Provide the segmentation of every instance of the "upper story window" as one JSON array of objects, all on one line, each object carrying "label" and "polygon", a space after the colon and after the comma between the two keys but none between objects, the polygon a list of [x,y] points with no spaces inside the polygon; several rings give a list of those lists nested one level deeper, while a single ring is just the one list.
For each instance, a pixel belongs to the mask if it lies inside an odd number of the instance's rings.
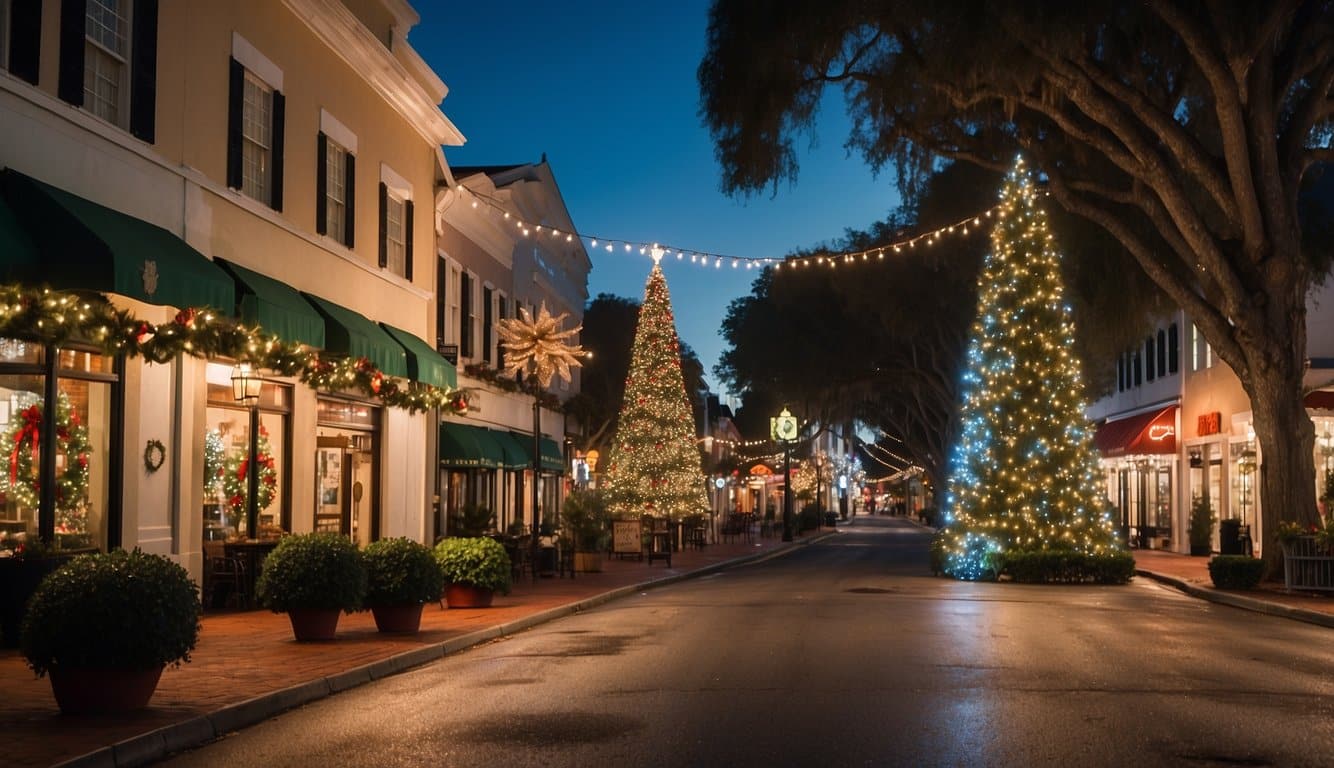
[{"label": "upper story window", "polygon": [[354,246],[355,200],[355,156],[358,137],[325,110],[321,110],[321,129],[317,136],[316,219],[316,231],[350,248]]},{"label": "upper story window", "polygon": [[379,216],[380,226],[380,249],[379,264],[382,268],[411,282],[413,278],[413,212],[412,189],[409,183],[387,166],[381,164],[381,171]]},{"label": "upper story window", "polygon": [[1212,367],[1213,363],[1212,349],[1196,325],[1192,323],[1191,330],[1191,370],[1196,371]]},{"label": "upper story window", "polygon": [[273,89],[252,73],[246,72],[244,78],[242,116],[242,192],[257,200],[268,203],[272,196],[273,146]]},{"label": "upper story window", "polygon": [[86,0],[86,36],[84,62],[84,108],[116,126],[125,127],[127,86],[129,47],[129,4],[118,0]]},{"label": "upper story window", "polygon": [[233,56],[230,65],[227,160],[227,185],[281,212],[283,199],[283,166],[285,119],[285,99],[282,93],[283,72],[238,35],[233,34]]},{"label": "upper story window", "polygon": [[[57,94],[61,99],[152,144],[155,138],[157,3],[146,0],[83,0],[60,4],[59,52]],[[42,3],[35,0],[0,0],[0,63],[18,76],[35,83],[38,75]]]}]

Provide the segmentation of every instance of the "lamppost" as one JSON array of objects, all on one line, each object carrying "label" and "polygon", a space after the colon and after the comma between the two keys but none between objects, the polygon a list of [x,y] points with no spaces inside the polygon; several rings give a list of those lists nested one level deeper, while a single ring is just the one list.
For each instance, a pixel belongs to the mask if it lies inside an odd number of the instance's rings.
[{"label": "lamppost", "polygon": [[505,373],[513,375],[525,374],[534,398],[533,406],[532,503],[532,537],[530,553],[536,579],[540,524],[538,479],[541,472],[541,436],[540,413],[542,392],[548,387],[555,374],[567,381],[571,380],[570,368],[581,366],[580,358],[587,356],[579,345],[571,345],[567,339],[581,331],[581,325],[568,330],[561,330],[560,326],[567,313],[552,317],[543,301],[535,318],[524,307],[519,309],[520,317],[500,319],[498,329],[505,352]]},{"label": "lamppost", "polygon": [[790,462],[792,444],[797,439],[798,431],[797,419],[785,407],[778,416],[771,418],[771,437],[782,444],[784,448],[784,494],[783,527],[782,541],[789,542],[793,540],[791,483],[792,479]]},{"label": "lamppost", "polygon": [[259,485],[258,452],[259,414],[257,406],[261,391],[262,379],[249,363],[239,363],[233,369],[231,376],[234,400],[246,406],[248,413],[248,456],[246,478],[247,493],[246,502],[246,538],[257,539],[258,513],[258,491]]}]

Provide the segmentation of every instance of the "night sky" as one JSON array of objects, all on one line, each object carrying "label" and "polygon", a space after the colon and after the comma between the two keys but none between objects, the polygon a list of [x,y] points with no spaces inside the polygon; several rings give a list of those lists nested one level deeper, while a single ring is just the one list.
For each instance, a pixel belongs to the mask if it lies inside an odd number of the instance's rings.
[{"label": "night sky", "polygon": [[[410,42],[450,88],[441,108],[468,140],[464,147],[444,149],[451,165],[536,163],[545,151],[574,222],[582,234],[610,239],[666,243],[689,250],[747,257],[776,256],[838,238],[847,227],[866,227],[898,206],[891,171],[875,178],[860,157],[848,157],[843,145],[848,133],[842,94],[830,92],[822,107],[816,144],[803,140],[799,181],[746,199],[723,196],[711,140],[699,117],[699,95],[695,74],[704,50],[708,1],[686,0],[655,5],[623,1],[446,3],[416,0],[423,21],[410,33]],[[730,300],[747,293],[757,273],[739,269],[692,266],[686,261],[663,260],[680,336],[699,354],[712,389],[721,389],[712,369],[724,347],[718,331]],[[590,298],[604,292],[640,300],[652,261],[644,256],[591,248]]]}]

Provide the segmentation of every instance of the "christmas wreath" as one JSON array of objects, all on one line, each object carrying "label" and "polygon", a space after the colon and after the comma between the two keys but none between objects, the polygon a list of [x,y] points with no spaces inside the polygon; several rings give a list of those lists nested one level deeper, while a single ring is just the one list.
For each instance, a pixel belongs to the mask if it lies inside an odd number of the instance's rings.
[{"label": "christmas wreath", "polygon": [[154,439],[150,439],[147,443],[144,451],[143,458],[145,468],[149,473],[153,473],[160,469],[165,460],[165,446],[161,441]]},{"label": "christmas wreath", "polygon": [[[243,452],[237,452],[228,457],[225,467],[220,470],[227,506],[235,521],[244,520],[246,513],[249,487],[248,474],[251,470],[250,456]],[[257,456],[258,478],[257,509],[264,510],[273,502],[277,486],[277,472],[266,429],[261,425],[257,441]]]},{"label": "christmas wreath", "polygon": [[[60,533],[87,533],[87,494],[89,474],[89,459],[92,452],[87,429],[71,406],[68,396],[62,392],[57,399],[56,424],[57,459],[56,506],[56,530]],[[11,447],[8,472],[0,472],[0,492],[21,507],[36,508],[40,492],[39,466],[41,431],[45,408],[39,403],[34,403],[19,411],[3,440],[4,445]]]}]

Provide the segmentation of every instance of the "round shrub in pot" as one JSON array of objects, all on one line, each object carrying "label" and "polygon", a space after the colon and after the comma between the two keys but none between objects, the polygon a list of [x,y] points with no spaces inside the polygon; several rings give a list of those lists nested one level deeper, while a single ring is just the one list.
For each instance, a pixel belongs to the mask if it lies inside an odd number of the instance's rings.
[{"label": "round shrub in pot", "polygon": [[446,601],[450,607],[484,607],[490,605],[494,592],[508,594],[510,586],[511,566],[508,555],[501,544],[489,538],[456,537],[444,539],[435,546],[434,554],[441,567],[446,585]]},{"label": "round shrub in pot", "polygon": [[371,542],[362,553],[366,568],[368,583],[364,604],[374,615],[378,629],[382,632],[416,632],[419,628],[422,608],[425,603],[441,600],[443,576],[440,566],[431,549],[420,543],[406,538],[392,538]]},{"label": "round shrub in pot", "polygon": [[182,567],[164,556],[144,553],[137,550],[78,556],[47,576],[35,591],[24,617],[20,645],[30,667],[40,676],[50,673],[53,691],[62,711],[74,714],[122,711],[147,706],[165,665],[188,662],[198,639],[201,608],[197,586]]},{"label": "round shrub in pot", "polygon": [[266,558],[257,585],[257,594],[262,605],[273,611],[287,613],[297,640],[329,640],[334,638],[340,612],[350,613],[361,609],[367,588],[367,577],[361,554],[349,539],[333,533],[310,533],[284,537]]}]

